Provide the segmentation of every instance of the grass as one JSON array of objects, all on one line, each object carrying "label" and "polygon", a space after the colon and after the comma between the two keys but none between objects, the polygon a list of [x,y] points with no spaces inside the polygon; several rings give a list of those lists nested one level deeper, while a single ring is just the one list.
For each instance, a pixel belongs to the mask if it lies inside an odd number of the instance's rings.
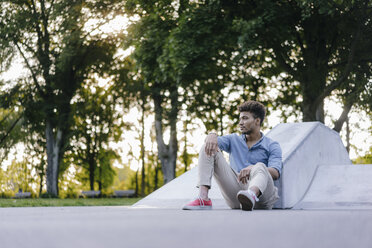
[{"label": "grass", "polygon": [[69,199],[48,199],[44,198],[34,199],[0,199],[0,207],[49,207],[72,206],[130,206],[142,198],[91,198]]}]

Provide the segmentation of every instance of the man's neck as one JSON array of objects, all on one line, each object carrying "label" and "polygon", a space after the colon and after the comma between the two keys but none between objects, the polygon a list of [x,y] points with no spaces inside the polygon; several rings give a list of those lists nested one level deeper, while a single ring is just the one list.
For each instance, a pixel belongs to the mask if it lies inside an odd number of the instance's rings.
[{"label": "man's neck", "polygon": [[247,134],[245,135],[246,139],[246,141],[250,143],[255,142],[256,142],[261,139],[262,136],[260,131],[255,132],[250,134]]}]

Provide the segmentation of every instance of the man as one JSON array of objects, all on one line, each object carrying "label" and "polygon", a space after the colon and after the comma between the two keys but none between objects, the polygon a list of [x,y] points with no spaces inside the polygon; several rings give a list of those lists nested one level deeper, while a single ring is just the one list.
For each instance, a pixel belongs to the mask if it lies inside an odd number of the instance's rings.
[{"label": "man", "polygon": [[[254,101],[248,101],[238,107],[240,113],[239,118],[239,124],[241,135],[235,134],[231,134],[223,136],[219,136],[215,133],[210,133],[207,137],[199,155],[198,167],[199,177],[198,185],[199,189],[199,197],[195,200],[190,202],[183,207],[184,210],[191,210],[212,209],[212,202],[207,195],[211,185],[212,174],[219,185],[222,194],[228,205],[233,209],[240,209],[251,211],[254,209],[271,209],[278,198],[278,191],[273,181],[279,179],[282,168],[282,152],[279,144],[267,137],[260,131],[265,115],[265,108],[261,103]],[[228,152],[230,160],[230,166],[226,161],[221,150]]]}]

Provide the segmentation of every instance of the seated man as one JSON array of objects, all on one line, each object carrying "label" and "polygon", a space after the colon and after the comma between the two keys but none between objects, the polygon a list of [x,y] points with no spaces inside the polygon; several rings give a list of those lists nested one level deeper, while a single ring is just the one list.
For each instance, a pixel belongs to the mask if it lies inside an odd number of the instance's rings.
[{"label": "seated man", "polygon": [[[211,186],[211,180],[213,174],[220,188],[222,194],[228,205],[233,209],[241,209],[250,211],[254,209],[272,209],[273,205],[279,198],[277,189],[274,185],[273,180],[277,180],[280,176],[282,167],[282,152],[279,144],[264,135],[260,130],[262,124],[265,116],[265,108],[261,103],[254,101],[248,101],[239,106],[240,118],[239,125],[242,135],[234,134],[219,136],[215,133],[210,133],[207,137],[199,155],[198,167],[199,177],[198,185],[199,189],[199,198],[190,202],[183,207],[184,210],[191,210],[212,209],[212,202],[208,197],[208,192]],[[228,152],[230,160],[230,166],[226,161],[221,150]]]}]

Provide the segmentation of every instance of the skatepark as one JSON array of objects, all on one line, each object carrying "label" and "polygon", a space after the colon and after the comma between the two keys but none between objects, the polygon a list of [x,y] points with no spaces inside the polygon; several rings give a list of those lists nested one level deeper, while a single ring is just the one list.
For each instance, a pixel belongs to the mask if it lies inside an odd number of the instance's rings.
[{"label": "skatepark", "polygon": [[283,172],[281,178],[275,182],[279,190],[280,198],[273,210],[255,210],[251,212],[229,209],[224,201],[216,183],[212,182],[210,196],[213,201],[213,211],[181,211],[183,204],[197,196],[196,182],[197,172],[195,168],[182,175],[130,207],[66,207],[44,208],[5,208],[0,210],[0,229],[1,247],[159,247],[371,247],[372,241],[372,165],[353,165],[338,134],[319,122],[281,124],[272,129],[267,135],[280,143],[283,153]]}]

